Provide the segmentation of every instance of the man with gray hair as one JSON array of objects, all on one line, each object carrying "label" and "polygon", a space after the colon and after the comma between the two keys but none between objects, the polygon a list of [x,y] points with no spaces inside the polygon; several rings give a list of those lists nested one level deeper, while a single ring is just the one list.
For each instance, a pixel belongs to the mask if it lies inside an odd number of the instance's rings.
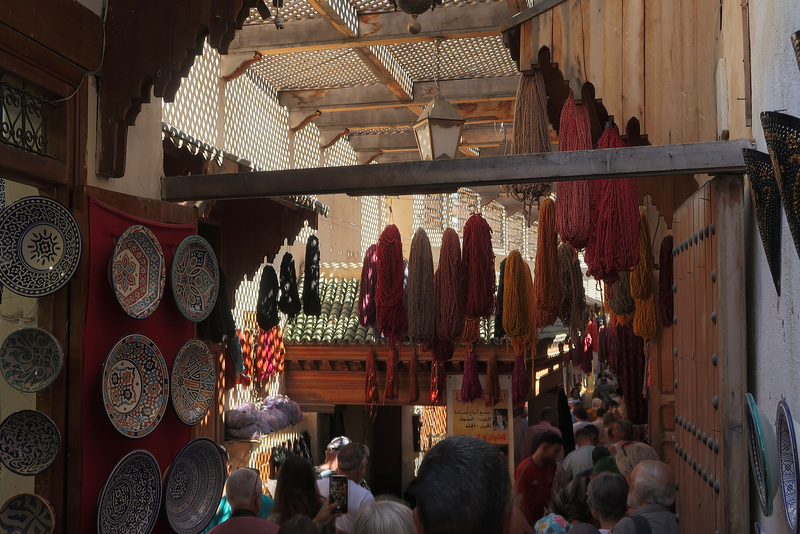
[{"label": "man with gray hair", "polygon": [[675,488],[675,478],[671,469],[663,462],[656,460],[645,460],[636,465],[631,474],[631,486],[627,501],[628,507],[634,510],[631,515],[619,521],[614,529],[614,534],[636,534],[650,532],[654,534],[675,534],[677,527],[676,515],[670,510],[675,502],[676,493]]},{"label": "man with gray hair", "polygon": [[232,472],[227,481],[227,498],[232,510],[231,517],[210,531],[214,534],[237,534],[243,532],[254,534],[276,534],[279,529],[278,525],[264,519],[257,517],[261,506],[262,484],[259,474],[255,469],[241,468]]},{"label": "man with gray hair", "polygon": [[[369,450],[365,445],[358,443],[350,443],[340,448],[337,459],[338,463],[338,474],[348,478],[348,511],[336,519],[336,528],[346,533],[351,531],[359,510],[364,506],[375,501],[372,493],[360,485],[365,476],[369,457]],[[330,493],[330,478],[317,479],[317,486],[321,495],[327,499]]]}]

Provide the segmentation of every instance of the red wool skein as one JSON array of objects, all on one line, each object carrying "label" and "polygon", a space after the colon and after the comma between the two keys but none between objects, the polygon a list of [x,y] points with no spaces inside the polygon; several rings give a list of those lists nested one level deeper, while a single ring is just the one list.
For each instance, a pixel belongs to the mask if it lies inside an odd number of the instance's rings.
[{"label": "red wool skein", "polygon": [[464,225],[463,242],[462,267],[464,284],[464,293],[466,294],[465,315],[472,318],[492,316],[496,306],[495,293],[496,289],[495,268],[495,256],[491,242],[492,229],[484,217],[480,214],[473,213]]},{"label": "red wool skein", "polygon": [[464,304],[465,298],[462,283],[462,267],[460,243],[456,231],[451,228],[447,228],[443,235],[438,268],[435,277],[435,289],[436,335],[440,338],[454,342],[460,342],[465,324]]},{"label": "red wool skein", "polygon": [[382,333],[389,345],[398,343],[408,328],[408,324],[404,300],[404,274],[405,268],[403,259],[401,238],[398,228],[394,225],[388,225],[380,237],[377,249],[378,264],[375,300],[376,306],[376,315],[378,331]]},{"label": "red wool skein", "polygon": [[477,358],[474,351],[468,349],[465,357],[464,368],[461,391],[461,402],[468,403],[476,400],[482,397],[483,393],[478,374],[477,365]]},{"label": "red wool skein", "polygon": [[558,245],[554,216],[557,212],[557,205],[548,197],[541,202],[539,213],[539,225],[534,280],[534,294],[533,311],[538,329],[554,324],[562,299],[559,270]]},{"label": "red wool skein", "polygon": [[374,326],[376,318],[375,295],[375,290],[377,278],[377,269],[378,261],[376,244],[371,244],[365,255],[362,269],[360,285],[360,293],[358,305],[359,309],[359,324],[366,327]]},{"label": "red wool skein", "polygon": [[[590,216],[591,203],[590,194],[590,183],[586,180],[559,181],[557,188],[556,217],[556,228],[563,241],[568,243],[577,249],[582,249],[587,246],[593,229]],[[589,150],[593,149],[591,135],[591,125],[588,113],[585,106],[577,106],[571,94],[565,102],[561,113],[559,133],[559,151]]]}]

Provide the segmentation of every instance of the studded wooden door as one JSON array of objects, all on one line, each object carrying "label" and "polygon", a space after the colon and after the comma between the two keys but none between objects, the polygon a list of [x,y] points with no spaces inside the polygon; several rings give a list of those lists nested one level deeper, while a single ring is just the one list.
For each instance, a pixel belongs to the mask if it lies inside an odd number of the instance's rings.
[{"label": "studded wooden door", "polygon": [[675,212],[673,224],[674,240],[675,343],[674,354],[675,383],[676,461],[673,465],[678,483],[678,513],[681,532],[704,533],[748,532],[748,485],[749,461],[743,429],[743,402],[746,385],[745,279],[743,249],[744,230],[743,213],[743,180],[741,176],[718,176],[700,189]]}]

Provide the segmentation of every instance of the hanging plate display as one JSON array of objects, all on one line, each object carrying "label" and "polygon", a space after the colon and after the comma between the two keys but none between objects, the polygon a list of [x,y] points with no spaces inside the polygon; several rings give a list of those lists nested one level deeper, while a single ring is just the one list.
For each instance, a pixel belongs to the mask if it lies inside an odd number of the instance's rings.
[{"label": "hanging plate display", "polygon": [[214,442],[206,438],[198,438],[189,442],[178,454],[168,470],[164,485],[164,505],[166,518],[170,528],[177,534],[194,534],[204,529],[215,515],[222,495],[226,477],[226,467],[222,457]]},{"label": "hanging plate display", "polygon": [[751,466],[756,483],[761,507],[765,516],[770,516],[772,512],[772,504],[777,488],[777,479],[775,471],[777,459],[775,440],[775,428],[757,406],[751,393],[745,393],[746,407],[745,413],[748,431]]},{"label": "hanging plate display", "polygon": [[59,342],[47,331],[37,328],[25,328],[10,333],[0,347],[0,371],[7,382],[17,390],[25,392],[36,392],[44,389],[51,385],[61,371],[63,364],[63,351]]},{"label": "hanging plate display", "polygon": [[785,400],[780,400],[777,410],[776,432],[779,484],[784,503],[785,518],[790,532],[794,534],[798,532],[798,484],[800,477],[800,460],[798,456],[797,439],[800,429],[793,420],[788,405]]},{"label": "hanging plate display", "polygon": [[50,418],[41,412],[33,410],[23,410],[10,414],[0,425],[0,460],[2,464],[15,474],[26,476],[36,475],[46,470],[55,460],[59,452],[61,444],[61,437],[58,428]]},{"label": "hanging plate display", "polygon": [[20,534],[51,534],[54,530],[54,512],[49,502],[40,496],[28,493],[20,493],[9,498],[0,509],[0,532]]},{"label": "hanging plate display", "polygon": [[198,322],[206,318],[212,311],[217,299],[219,284],[219,271],[216,256],[210,244],[200,236],[192,235],[183,240],[176,251],[172,267],[171,282],[174,296],[179,309],[184,316],[191,321]]},{"label": "hanging plate display", "polygon": [[98,534],[148,534],[152,531],[159,513],[161,503],[162,489],[160,468],[154,456],[148,451],[140,449],[126,454],[116,465],[108,477],[101,491],[98,501],[97,530]]},{"label": "hanging plate display", "polygon": [[38,297],[50,294],[60,289],[70,281],[76,272],[82,254],[82,239],[79,225],[72,213],[62,204],[50,198],[41,196],[31,196],[17,200],[0,213],[0,282],[13,292],[26,297]]},{"label": "hanging plate display", "polygon": [[109,352],[103,366],[102,383],[103,402],[110,421],[119,432],[128,437],[137,438],[145,436],[154,430],[159,423],[165,411],[169,394],[169,378],[165,361],[159,348],[150,338],[141,334],[130,334],[121,338]]},{"label": "hanging plate display", "polygon": [[117,299],[124,311],[132,317],[140,319],[148,317],[156,310],[162,298],[166,276],[166,266],[162,249],[155,235],[146,226],[134,225],[126,229],[118,239],[109,266],[111,283]]},{"label": "hanging plate display", "polygon": [[171,374],[171,394],[173,406],[180,420],[188,425],[196,425],[204,419],[214,399],[216,376],[213,355],[205,343],[198,339],[191,339],[180,348],[173,362]]}]

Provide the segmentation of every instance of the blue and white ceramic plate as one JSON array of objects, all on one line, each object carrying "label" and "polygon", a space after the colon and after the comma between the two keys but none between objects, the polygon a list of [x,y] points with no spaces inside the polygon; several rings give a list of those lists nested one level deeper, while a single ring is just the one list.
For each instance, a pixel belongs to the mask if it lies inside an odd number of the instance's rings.
[{"label": "blue and white ceramic plate", "polygon": [[0,371],[8,383],[17,390],[25,392],[36,392],[44,389],[51,385],[62,369],[64,356],[62,348],[58,340],[47,331],[37,328],[25,328],[10,333],[0,347]]},{"label": "blue and white ceramic plate", "polygon": [[169,527],[177,534],[195,534],[203,530],[215,515],[222,495],[226,477],[226,466],[214,442],[206,438],[198,438],[189,442],[178,454],[168,470],[164,486],[164,503],[165,513]]},{"label": "blue and white ceramic plate", "polygon": [[139,438],[146,436],[155,429],[163,417],[169,399],[169,377],[166,364],[160,349],[150,338],[141,334],[130,334],[121,338],[109,352],[103,365],[102,384],[103,402],[110,421],[119,432],[128,437]]},{"label": "blue and white ceramic plate", "polygon": [[0,460],[5,467],[17,474],[27,476],[36,475],[46,470],[55,460],[60,450],[61,440],[59,429],[49,417],[39,411],[31,410],[22,410],[9,415],[0,425]]},{"label": "blue and white ceramic plate", "polygon": [[162,494],[162,483],[160,469],[157,461],[151,453],[145,450],[139,449],[126,454],[115,466],[109,475],[100,493],[98,500],[97,534],[149,534],[153,529],[160,510]]},{"label": "blue and white ceramic plate", "polygon": [[183,240],[175,254],[172,267],[171,282],[175,300],[182,314],[191,321],[198,322],[206,318],[212,311],[216,302],[219,288],[219,271],[216,256],[210,244],[204,239],[197,235],[192,235]]},{"label": "blue and white ceramic plate", "polygon": [[162,298],[166,277],[166,264],[162,249],[156,236],[147,227],[140,225],[133,225],[125,230],[117,241],[109,266],[111,283],[117,299],[124,311],[132,317],[140,319],[148,317],[156,310]]},{"label": "blue and white ceramic plate", "polygon": [[50,198],[41,196],[31,196],[17,200],[0,213],[0,283],[15,293],[28,297],[40,297],[53,293],[66,285],[76,273],[82,254],[82,238],[78,221],[64,205]]},{"label": "blue and white ceramic plate", "polygon": [[207,345],[198,339],[191,339],[180,348],[173,362],[171,374],[171,394],[173,406],[180,420],[188,425],[196,425],[204,419],[214,400],[214,396],[216,377],[213,355]]},{"label": "blue and white ceramic plate", "polygon": [[798,530],[798,481],[800,477],[800,460],[798,456],[797,439],[800,427],[796,427],[791,415],[788,405],[784,400],[780,400],[777,409],[776,434],[780,489],[783,497],[785,517],[789,532],[796,534]]},{"label": "blue and white ceramic plate", "polygon": [[20,493],[9,498],[0,509],[0,532],[20,534],[50,534],[54,532],[55,516],[52,507],[47,500],[37,495],[26,493]]},{"label": "blue and white ceramic plate", "polygon": [[760,504],[764,515],[769,517],[772,513],[772,504],[777,488],[777,479],[775,471],[777,462],[775,440],[775,427],[769,423],[767,418],[759,409],[750,393],[745,393],[746,407],[745,412],[748,430],[749,444],[748,448],[750,453],[751,467],[757,486]]}]

